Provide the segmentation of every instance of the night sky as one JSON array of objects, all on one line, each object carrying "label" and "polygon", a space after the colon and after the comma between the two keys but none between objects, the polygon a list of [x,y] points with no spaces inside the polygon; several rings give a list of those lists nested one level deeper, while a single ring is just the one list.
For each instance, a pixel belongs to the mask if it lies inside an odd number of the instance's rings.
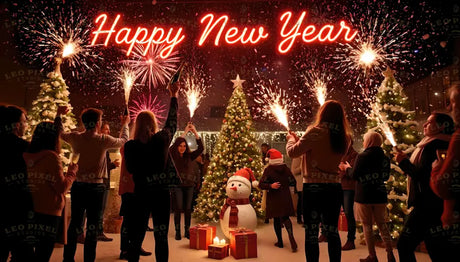
[{"label": "night sky", "polygon": [[[185,41],[176,47],[180,61],[187,61],[186,71],[193,71],[210,86],[208,93],[196,113],[195,121],[198,130],[219,130],[221,121],[216,111],[226,106],[232,90],[231,80],[238,74],[247,81],[243,84],[256,122],[256,130],[283,130],[280,124],[264,124],[263,108],[252,101],[260,93],[258,88],[262,85],[284,90],[290,98],[290,116],[295,128],[304,129],[315,113],[318,105],[312,91],[305,86],[305,73],[313,71],[328,72],[329,99],[337,99],[345,104],[352,124],[357,128],[365,126],[365,117],[356,108],[366,108],[368,103],[362,98],[364,93],[372,96],[383,78],[381,71],[376,70],[365,75],[359,70],[345,66],[346,49],[343,45],[318,43],[307,44],[297,41],[287,54],[281,54],[276,50],[280,40],[279,33],[281,29],[280,15],[286,11],[292,11],[296,20],[303,10],[308,13],[303,25],[312,24],[319,26],[327,23],[336,24],[342,19],[353,26],[363,38],[373,35],[386,45],[385,50],[391,56],[383,63],[396,71],[396,78],[404,87],[446,66],[458,63],[459,48],[454,41],[460,36],[459,5],[451,1],[427,1],[410,5],[415,1],[363,1],[143,1],[87,1],[27,1],[6,1],[1,5],[2,27],[1,39],[3,51],[0,57],[1,100],[28,108],[38,92],[42,76],[53,69],[51,53],[41,52],[40,42],[33,32],[44,16],[57,25],[78,21],[82,29],[90,31],[97,15],[107,12],[111,23],[117,13],[122,15],[120,24],[133,27],[182,26],[186,36]],[[62,69],[64,78],[71,91],[71,102],[77,112],[88,106],[103,108],[107,117],[112,121],[123,111],[123,91],[114,73],[121,65],[121,61],[127,59],[125,54],[126,48],[111,45],[107,47],[96,46],[90,49],[80,65],[63,64]],[[255,45],[223,45],[216,47],[209,41],[200,47],[197,43],[205,25],[200,24],[201,17],[208,13],[219,15],[228,14],[231,26],[263,26],[269,31],[269,38]],[[158,96],[159,100],[167,105],[167,93],[163,84],[150,89],[145,85],[136,85],[130,98],[135,100],[144,95]],[[180,111],[180,120],[185,124],[188,113],[184,104]],[[84,39],[85,43],[89,43],[91,39]]]}]

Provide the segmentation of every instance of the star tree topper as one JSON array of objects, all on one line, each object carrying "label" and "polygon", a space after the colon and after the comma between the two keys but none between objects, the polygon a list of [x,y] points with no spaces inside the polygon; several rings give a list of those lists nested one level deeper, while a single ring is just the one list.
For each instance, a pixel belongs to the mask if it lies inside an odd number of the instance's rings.
[{"label": "star tree topper", "polygon": [[233,84],[233,88],[240,86],[242,86],[242,83],[246,81],[241,79],[240,78],[238,73],[236,79],[232,80],[230,81],[232,81],[234,85]]}]

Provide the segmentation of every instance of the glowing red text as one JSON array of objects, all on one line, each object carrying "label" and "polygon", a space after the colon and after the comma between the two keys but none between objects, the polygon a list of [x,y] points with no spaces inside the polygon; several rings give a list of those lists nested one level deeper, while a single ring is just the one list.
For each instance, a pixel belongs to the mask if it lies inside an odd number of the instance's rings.
[{"label": "glowing red text", "polygon": [[355,37],[357,35],[357,31],[352,32],[351,28],[343,21],[340,22],[340,27],[336,30],[334,25],[328,24],[325,25],[318,30],[315,25],[307,25],[305,28],[301,29],[302,23],[306,15],[305,11],[301,14],[298,20],[293,24],[291,22],[292,12],[288,11],[281,15],[280,20],[284,23],[280,33],[282,40],[278,46],[279,53],[285,53],[289,51],[292,47],[296,39],[301,36],[303,42],[308,43],[316,41],[323,42],[327,41],[332,42],[336,41],[343,34],[343,39],[348,42],[352,41]]},{"label": "glowing red text", "polygon": [[226,28],[229,18],[227,15],[223,15],[214,21],[214,14],[206,14],[201,20],[202,24],[207,22],[206,28],[201,35],[198,45],[202,46],[207,39],[209,35],[213,32],[214,28],[220,24],[220,26],[214,39],[214,45],[219,46],[220,39],[225,29],[224,39],[226,43],[231,44],[235,44],[239,42],[242,44],[247,44],[249,43],[254,44],[258,43],[262,39],[268,38],[268,33],[264,33],[265,29],[261,26],[259,26],[256,34],[256,28],[247,29],[249,27],[245,27],[241,30],[235,27]]},{"label": "glowing red text", "polygon": [[[159,55],[163,58],[168,57],[173,51],[185,38],[185,34],[182,27],[153,27],[148,28],[144,27],[131,28],[118,26],[121,16],[119,13],[111,24],[107,22],[108,18],[108,14],[100,14],[94,22],[99,28],[92,32],[92,40],[91,45],[102,43],[106,46],[112,41],[119,45],[128,45],[126,56],[130,55],[134,46],[138,44],[144,46],[144,57],[152,45],[162,44],[164,47]],[[278,45],[278,51],[283,54],[288,52],[299,39],[304,43],[319,42],[330,42],[341,41],[350,42],[355,38],[358,32],[347,25],[345,21],[340,21],[338,25],[326,24],[319,28],[312,24],[304,24],[307,14],[304,10],[297,19],[293,18],[293,14],[290,10],[281,15],[280,20],[282,24],[280,34],[281,40]],[[223,43],[231,45],[234,44],[255,45],[268,38],[269,34],[263,26],[252,26],[254,27],[229,25],[229,16],[225,15],[217,17],[214,14],[210,13],[204,15],[199,22],[205,27],[199,36],[198,46],[202,46],[208,42],[214,42],[215,47]]]},{"label": "glowing red text", "polygon": [[100,24],[98,29],[92,33],[93,37],[91,45],[96,45],[99,35],[105,36],[104,46],[107,46],[112,38],[112,36],[118,45],[125,44],[129,45],[126,55],[129,56],[133,48],[137,44],[144,45],[144,57],[152,44],[164,44],[165,46],[159,55],[163,58],[168,57],[173,51],[176,46],[184,40],[185,36],[182,27],[176,29],[174,28],[165,29],[161,27],[154,27],[150,29],[143,27],[139,27],[135,30],[125,27],[117,29],[117,25],[120,19],[121,15],[117,15],[110,28],[106,27],[105,26],[107,19],[107,14],[101,14],[96,19],[95,23]]}]

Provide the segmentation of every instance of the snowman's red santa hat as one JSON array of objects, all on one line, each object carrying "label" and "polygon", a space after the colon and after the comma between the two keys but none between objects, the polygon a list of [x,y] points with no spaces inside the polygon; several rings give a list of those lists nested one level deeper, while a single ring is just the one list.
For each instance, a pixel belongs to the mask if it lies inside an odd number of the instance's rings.
[{"label": "snowman's red santa hat", "polygon": [[271,149],[267,151],[267,157],[269,160],[269,164],[272,165],[278,165],[283,164],[283,157],[282,153],[275,149]]},{"label": "snowman's red santa hat", "polygon": [[243,183],[250,188],[252,187],[257,187],[259,183],[258,182],[255,178],[255,177],[252,170],[249,168],[245,168],[247,167],[243,168],[234,173],[233,176],[230,177],[228,182],[235,181],[241,182]]}]

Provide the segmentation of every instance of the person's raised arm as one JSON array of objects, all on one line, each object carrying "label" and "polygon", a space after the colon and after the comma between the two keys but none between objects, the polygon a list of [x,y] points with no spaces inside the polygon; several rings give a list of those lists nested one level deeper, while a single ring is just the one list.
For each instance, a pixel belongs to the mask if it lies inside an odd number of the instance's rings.
[{"label": "person's raised arm", "polygon": [[175,133],[177,129],[177,116],[178,104],[177,99],[179,91],[179,86],[178,82],[175,83],[168,86],[168,87],[170,94],[171,99],[170,102],[170,106],[168,116],[164,126],[163,130],[169,132],[170,137],[172,140],[172,137]]},{"label": "person's raised arm", "polygon": [[299,140],[296,135],[292,132],[287,136],[287,140],[286,151],[289,157],[293,158],[294,157],[298,157],[302,156],[305,152],[311,149],[313,145],[317,142],[322,131],[318,129],[314,128],[308,130]]},{"label": "person's raised arm", "polygon": [[113,137],[109,135],[103,135],[103,139],[105,146],[105,148],[109,149],[112,148],[119,148],[121,147],[128,141],[129,137],[129,127],[128,127],[130,120],[130,118],[129,113],[128,115],[124,115],[120,117],[122,126],[120,133],[120,137],[118,138]]}]

